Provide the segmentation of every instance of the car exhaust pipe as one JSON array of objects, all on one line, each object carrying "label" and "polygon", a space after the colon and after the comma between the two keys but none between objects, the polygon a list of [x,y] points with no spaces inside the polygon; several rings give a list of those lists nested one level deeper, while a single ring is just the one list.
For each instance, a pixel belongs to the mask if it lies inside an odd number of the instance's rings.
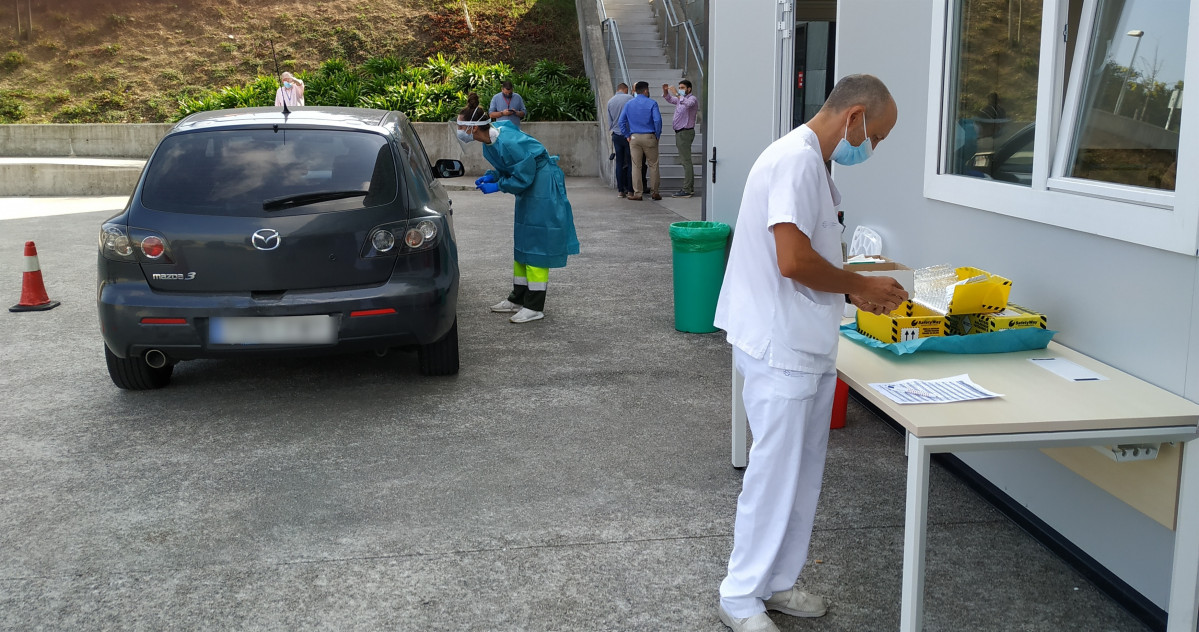
[{"label": "car exhaust pipe", "polygon": [[389,352],[389,348],[384,347],[374,349],[374,353],[376,357],[381,358],[385,357]]},{"label": "car exhaust pipe", "polygon": [[151,349],[144,354],[144,359],[148,366],[155,369],[163,368],[167,364],[168,360],[164,353],[157,349]]}]

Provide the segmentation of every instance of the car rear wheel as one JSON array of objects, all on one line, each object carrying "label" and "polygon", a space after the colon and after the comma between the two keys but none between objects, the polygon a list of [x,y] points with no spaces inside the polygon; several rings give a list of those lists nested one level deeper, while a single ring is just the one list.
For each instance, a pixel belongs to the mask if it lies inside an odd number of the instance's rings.
[{"label": "car rear wheel", "polygon": [[459,370],[459,354],[457,325],[456,320],[449,331],[440,339],[430,344],[420,346],[418,350],[419,367],[422,374],[427,375],[450,375],[457,374]]},{"label": "car rear wheel", "polygon": [[105,357],[110,378],[117,387],[128,390],[148,390],[161,388],[169,384],[173,370],[173,365],[168,364],[160,368],[150,367],[141,357],[121,358],[115,356],[108,347],[104,345]]}]

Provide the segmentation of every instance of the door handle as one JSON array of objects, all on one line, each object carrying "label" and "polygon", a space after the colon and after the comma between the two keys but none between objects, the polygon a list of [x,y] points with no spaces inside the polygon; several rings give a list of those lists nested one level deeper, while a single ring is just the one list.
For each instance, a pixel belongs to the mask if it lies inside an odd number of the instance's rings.
[{"label": "door handle", "polygon": [[716,181],[717,151],[715,146],[712,149],[712,158],[708,161],[712,166],[711,170],[712,182],[715,185]]}]

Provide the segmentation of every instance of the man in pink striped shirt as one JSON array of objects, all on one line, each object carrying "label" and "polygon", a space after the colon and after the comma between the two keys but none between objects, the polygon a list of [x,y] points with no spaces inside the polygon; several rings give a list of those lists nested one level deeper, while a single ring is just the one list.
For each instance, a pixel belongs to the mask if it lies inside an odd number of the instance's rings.
[{"label": "man in pink striped shirt", "polygon": [[676,106],[673,116],[672,125],[675,132],[675,141],[679,156],[680,163],[683,167],[684,181],[682,189],[672,195],[677,198],[688,198],[694,194],[694,178],[691,147],[695,137],[694,129],[699,105],[698,99],[692,94],[693,90],[692,83],[686,79],[681,79],[677,91],[668,84],[663,84],[663,99]]}]

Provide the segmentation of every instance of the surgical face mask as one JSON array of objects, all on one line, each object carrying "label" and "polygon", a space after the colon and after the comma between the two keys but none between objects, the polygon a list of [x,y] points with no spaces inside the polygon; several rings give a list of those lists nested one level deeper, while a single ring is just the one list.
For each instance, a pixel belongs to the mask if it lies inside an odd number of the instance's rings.
[{"label": "surgical face mask", "polygon": [[847,127],[844,135],[832,152],[831,159],[835,162],[842,165],[849,166],[859,164],[867,160],[872,154],[872,143],[868,135],[866,135],[866,122],[864,112],[863,115],[863,130],[865,137],[862,143],[855,147],[847,139]]},{"label": "surgical face mask", "polygon": [[471,142],[475,140],[473,136],[469,133],[463,130],[459,129],[456,131],[456,135],[459,141],[465,144]]},{"label": "surgical face mask", "polygon": [[286,88],[291,88],[292,86],[291,82],[289,82],[285,81],[284,83],[283,81],[283,87]]}]

